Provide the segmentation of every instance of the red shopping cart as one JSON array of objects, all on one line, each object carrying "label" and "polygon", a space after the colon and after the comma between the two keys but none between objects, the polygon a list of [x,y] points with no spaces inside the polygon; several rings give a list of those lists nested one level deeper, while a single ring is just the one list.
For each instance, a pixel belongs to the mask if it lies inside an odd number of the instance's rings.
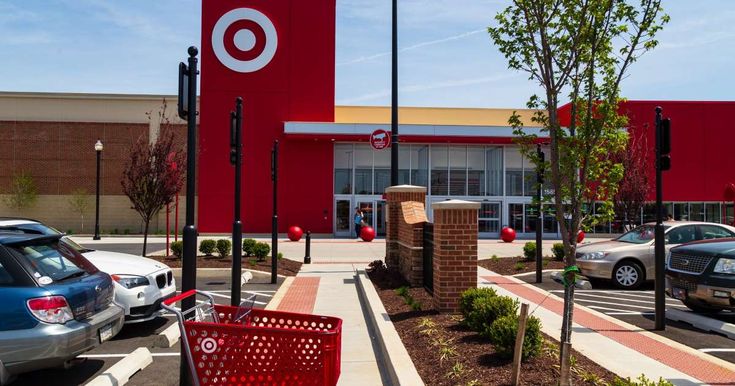
[{"label": "red shopping cart", "polygon": [[[238,307],[215,304],[213,297],[204,291],[190,290],[163,302],[162,306],[177,316],[187,361],[190,367],[194,384],[198,386],[215,385],[269,386],[276,385],[316,385],[335,386],[340,374],[341,338],[342,319],[333,317],[264,310],[251,307],[255,297],[248,298]],[[196,294],[205,297],[204,301],[197,301],[197,305],[184,312],[171,305]]]}]

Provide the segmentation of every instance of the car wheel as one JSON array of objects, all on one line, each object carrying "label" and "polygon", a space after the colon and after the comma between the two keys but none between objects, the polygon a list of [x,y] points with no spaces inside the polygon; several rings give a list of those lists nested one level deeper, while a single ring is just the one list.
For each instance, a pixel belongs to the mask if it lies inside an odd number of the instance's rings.
[{"label": "car wheel", "polygon": [[638,264],[630,261],[624,261],[616,266],[613,271],[612,280],[617,287],[623,289],[636,289],[641,285],[644,279],[642,270]]},{"label": "car wheel", "polygon": [[697,313],[715,313],[719,312],[723,310],[722,308],[712,307],[705,306],[688,300],[684,300],[686,301],[683,301],[684,305],[693,311]]}]

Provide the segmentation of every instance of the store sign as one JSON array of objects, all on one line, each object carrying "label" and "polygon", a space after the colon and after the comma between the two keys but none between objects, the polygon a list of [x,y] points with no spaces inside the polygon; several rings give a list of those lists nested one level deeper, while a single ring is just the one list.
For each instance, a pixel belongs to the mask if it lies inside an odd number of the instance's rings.
[{"label": "store sign", "polygon": [[278,37],[274,24],[266,15],[259,11],[251,8],[237,8],[225,13],[216,23],[212,31],[212,47],[215,55],[222,64],[231,70],[242,73],[248,73],[257,71],[266,66],[274,57],[278,44]]},{"label": "store sign", "polygon": [[378,129],[373,132],[370,136],[370,143],[374,150],[381,150],[386,148],[390,146],[391,141],[390,134],[386,131],[382,129]]}]

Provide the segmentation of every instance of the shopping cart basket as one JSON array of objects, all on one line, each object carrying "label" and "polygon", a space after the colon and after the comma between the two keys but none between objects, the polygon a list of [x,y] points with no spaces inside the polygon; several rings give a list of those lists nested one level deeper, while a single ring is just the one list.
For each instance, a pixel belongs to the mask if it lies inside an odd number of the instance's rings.
[{"label": "shopping cart basket", "polygon": [[[340,374],[341,340],[342,319],[333,317],[264,310],[252,308],[252,298],[247,300],[239,307],[217,305],[211,295],[203,291],[191,290],[163,302],[162,307],[174,313],[177,317],[182,337],[181,341],[190,367],[193,381],[196,386],[217,385],[241,385],[246,386],[277,385],[314,385],[335,386]],[[183,313],[171,305],[197,294],[207,298]]]}]

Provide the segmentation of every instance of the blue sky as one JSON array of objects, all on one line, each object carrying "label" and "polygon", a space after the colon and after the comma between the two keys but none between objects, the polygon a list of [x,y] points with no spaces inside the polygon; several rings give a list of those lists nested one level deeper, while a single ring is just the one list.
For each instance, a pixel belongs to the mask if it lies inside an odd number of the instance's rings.
[{"label": "blue sky", "polygon": [[[199,45],[201,0],[43,0],[0,0],[0,49],[3,54],[1,91],[79,92],[104,93],[176,94],[176,64],[186,57],[186,48],[192,44]],[[399,67],[400,105],[412,106],[483,107],[523,107],[528,97],[539,90],[524,74],[508,70],[505,61],[492,44],[485,30],[493,21],[493,16],[510,2],[502,0],[399,0]],[[630,99],[693,100],[734,100],[735,4],[730,0],[708,0],[694,1],[671,0],[663,2],[672,20],[659,35],[660,46],[634,64],[622,86],[622,95]],[[390,101],[390,0],[337,0],[336,103],[342,105],[388,105]]]}]

